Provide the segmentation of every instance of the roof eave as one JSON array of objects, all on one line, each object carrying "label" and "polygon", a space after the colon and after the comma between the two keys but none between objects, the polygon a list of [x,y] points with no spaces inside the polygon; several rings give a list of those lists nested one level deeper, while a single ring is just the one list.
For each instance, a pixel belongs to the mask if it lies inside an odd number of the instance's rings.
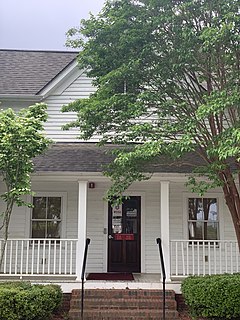
[{"label": "roof eave", "polygon": [[38,95],[20,94],[0,94],[0,101],[29,101],[38,102],[42,101],[43,97],[42,95]]}]

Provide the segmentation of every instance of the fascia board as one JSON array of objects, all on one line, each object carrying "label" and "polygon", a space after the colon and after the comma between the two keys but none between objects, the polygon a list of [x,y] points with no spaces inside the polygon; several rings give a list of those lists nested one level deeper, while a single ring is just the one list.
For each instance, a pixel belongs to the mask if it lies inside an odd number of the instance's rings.
[{"label": "fascia board", "polygon": [[38,102],[42,101],[43,97],[40,95],[33,95],[15,94],[1,94],[0,97],[0,101],[29,101]]},{"label": "fascia board", "polygon": [[74,60],[68,67],[61,72],[51,81],[43,89],[39,91],[39,94],[45,99],[50,95],[61,95],[66,88],[82,74],[83,74],[84,70],[79,69],[78,65],[76,60]]}]

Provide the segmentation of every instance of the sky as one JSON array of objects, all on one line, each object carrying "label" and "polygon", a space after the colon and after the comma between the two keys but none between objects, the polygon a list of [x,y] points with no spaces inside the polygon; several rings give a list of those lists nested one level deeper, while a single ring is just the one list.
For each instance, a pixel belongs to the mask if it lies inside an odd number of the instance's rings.
[{"label": "sky", "polygon": [[71,28],[79,25],[81,19],[85,19],[89,17],[89,12],[96,14],[100,11],[104,4],[104,0],[0,0],[0,49],[22,49],[45,50],[72,50],[65,47],[66,38],[65,33]]}]

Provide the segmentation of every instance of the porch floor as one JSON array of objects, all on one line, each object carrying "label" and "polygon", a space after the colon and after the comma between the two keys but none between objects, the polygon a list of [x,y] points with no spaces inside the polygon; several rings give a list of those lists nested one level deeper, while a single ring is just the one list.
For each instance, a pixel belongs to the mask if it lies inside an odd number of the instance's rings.
[{"label": "porch floor", "polygon": [[[117,280],[112,281],[108,280],[86,280],[84,286],[85,289],[157,289],[162,290],[162,284],[161,277],[159,273],[133,273],[134,279],[129,281]],[[33,283],[38,283],[47,284],[51,283],[58,284],[63,288],[63,292],[71,292],[72,289],[77,289],[81,287],[81,281],[77,281],[75,276],[59,276],[45,275],[31,276],[27,275],[19,276],[9,276],[0,276],[0,282],[9,281],[30,281]],[[172,281],[166,282],[166,289],[170,289],[175,290],[176,293],[180,293],[181,279],[172,279]]]}]

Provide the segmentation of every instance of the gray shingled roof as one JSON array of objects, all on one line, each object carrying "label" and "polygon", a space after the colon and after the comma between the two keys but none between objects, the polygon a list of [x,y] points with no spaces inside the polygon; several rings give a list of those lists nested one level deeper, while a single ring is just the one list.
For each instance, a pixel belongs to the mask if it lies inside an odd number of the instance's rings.
[{"label": "gray shingled roof", "polygon": [[64,69],[76,58],[78,52],[50,51],[38,51],[16,50],[0,50],[0,94],[14,94],[35,95],[44,87]]},{"label": "gray shingled roof", "polygon": [[[54,172],[58,171],[67,172],[99,172],[103,171],[103,166],[107,165],[113,160],[113,156],[108,153],[117,146],[107,145],[100,147],[92,143],[78,143],[59,143],[53,144],[45,154],[37,157],[34,159],[35,169],[38,172],[50,171]],[[164,157],[160,157],[156,165],[150,166],[149,171],[163,173],[190,173],[195,165],[199,165],[203,163],[200,157],[193,153],[190,153],[185,157],[183,165],[178,162],[172,163]]]}]

